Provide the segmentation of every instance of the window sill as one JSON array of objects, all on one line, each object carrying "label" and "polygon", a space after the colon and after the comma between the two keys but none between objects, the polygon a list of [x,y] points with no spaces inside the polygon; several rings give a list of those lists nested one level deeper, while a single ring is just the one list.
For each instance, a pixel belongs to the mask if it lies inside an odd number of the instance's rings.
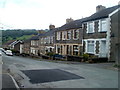
[{"label": "window sill", "polygon": [[99,33],[106,33],[108,31],[99,31]]},{"label": "window sill", "polygon": [[88,34],[94,34],[94,32],[89,33],[91,32],[87,33]]}]

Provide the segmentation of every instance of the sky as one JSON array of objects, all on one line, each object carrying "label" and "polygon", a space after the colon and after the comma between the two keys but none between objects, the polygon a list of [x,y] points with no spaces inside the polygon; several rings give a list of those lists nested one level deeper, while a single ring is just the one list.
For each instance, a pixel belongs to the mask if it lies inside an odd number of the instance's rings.
[{"label": "sky", "polygon": [[52,24],[56,26],[57,27],[59,27],[65,24],[67,18],[71,18],[75,20],[90,16],[92,14],[96,12],[96,6],[98,5],[102,5],[108,7],[110,7],[118,4],[119,0],[0,0],[0,24],[1,22],[0,26],[4,27],[4,29],[39,29],[48,29],[50,24]]}]

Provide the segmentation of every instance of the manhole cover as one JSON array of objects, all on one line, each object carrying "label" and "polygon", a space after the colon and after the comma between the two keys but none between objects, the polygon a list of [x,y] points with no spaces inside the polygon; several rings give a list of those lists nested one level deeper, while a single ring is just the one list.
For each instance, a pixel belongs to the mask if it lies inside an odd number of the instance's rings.
[{"label": "manhole cover", "polygon": [[68,72],[58,69],[42,69],[40,70],[22,70],[23,73],[30,78],[30,82],[34,84],[37,83],[43,83],[57,81],[65,80],[80,79],[85,79],[83,77],[76,75],[72,73]]}]

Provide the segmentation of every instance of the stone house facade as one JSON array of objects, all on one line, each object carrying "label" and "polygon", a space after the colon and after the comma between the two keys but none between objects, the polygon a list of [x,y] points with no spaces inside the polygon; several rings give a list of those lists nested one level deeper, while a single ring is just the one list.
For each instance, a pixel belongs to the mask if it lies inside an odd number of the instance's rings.
[{"label": "stone house facade", "polygon": [[30,40],[30,54],[37,55],[39,54],[39,35],[35,35],[37,36],[33,36]]},{"label": "stone house facade", "polygon": [[57,29],[57,27],[56,29],[54,25],[50,25],[50,27],[49,31],[45,33],[39,37],[39,53],[44,55],[49,52],[55,52],[54,45],[55,41],[54,43],[55,37],[54,33]]},{"label": "stone house facade", "polygon": [[111,24],[110,27],[111,25],[110,32],[110,55],[109,60],[114,61],[115,59],[116,63],[116,64],[120,64],[120,29],[119,31],[120,27],[120,17],[119,19],[120,15],[120,5],[119,8],[114,11],[114,12],[109,15]]},{"label": "stone house facade", "polygon": [[55,33],[55,45],[54,43],[55,47],[55,52],[62,55],[81,55],[83,51],[82,50],[82,42],[83,34],[82,25],[81,21],[84,19],[79,19],[81,20],[70,21],[72,22],[67,23],[64,25],[60,27],[59,28]]},{"label": "stone house facade", "polygon": [[23,52],[21,53],[29,54],[30,56],[30,51],[31,43],[30,39],[26,39],[28,40],[23,41],[22,45],[23,43],[23,51],[22,49]]},{"label": "stone house facade", "polygon": [[108,8],[103,8],[103,6],[98,7],[100,8],[100,7],[103,9],[100,9],[100,12],[97,8],[97,12],[92,15],[85,20],[84,20],[82,25],[83,31],[83,39],[84,51],[82,52],[86,53],[90,53],[96,55],[98,55],[98,57],[103,57],[110,58],[110,42],[111,44],[110,39],[110,29],[111,25],[115,24],[110,22],[112,21],[110,21],[111,19],[109,16],[111,13],[115,11],[118,7],[118,6],[119,5]]}]

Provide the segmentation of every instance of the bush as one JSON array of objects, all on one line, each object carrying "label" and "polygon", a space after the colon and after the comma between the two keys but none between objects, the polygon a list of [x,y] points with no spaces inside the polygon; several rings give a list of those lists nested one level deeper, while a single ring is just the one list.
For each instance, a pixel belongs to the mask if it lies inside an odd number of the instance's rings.
[{"label": "bush", "polygon": [[116,68],[120,68],[120,64],[114,64],[113,66]]},{"label": "bush", "polygon": [[89,54],[85,53],[84,55],[83,53],[83,58],[86,62],[89,58]]},{"label": "bush", "polygon": [[52,56],[56,53],[52,52],[47,52],[46,55],[51,56]]},{"label": "bush", "polygon": [[13,49],[12,50],[11,49],[12,53],[20,53],[20,52]]}]

